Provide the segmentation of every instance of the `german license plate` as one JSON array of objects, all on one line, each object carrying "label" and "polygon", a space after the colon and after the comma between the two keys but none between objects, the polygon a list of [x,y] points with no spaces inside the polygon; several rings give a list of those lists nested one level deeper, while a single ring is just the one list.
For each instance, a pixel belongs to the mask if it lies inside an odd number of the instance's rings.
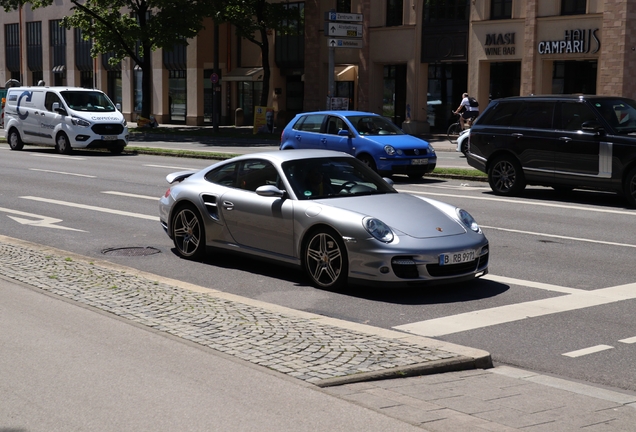
[{"label": "german license plate", "polygon": [[107,141],[113,141],[117,140],[117,136],[115,135],[104,135],[106,136],[102,136],[102,140]]},{"label": "german license plate", "polygon": [[411,162],[412,165],[427,165],[428,163],[428,159],[412,159]]},{"label": "german license plate", "polygon": [[474,250],[466,250],[461,252],[447,253],[441,254],[439,257],[439,266],[458,264],[468,262],[475,260],[476,255]]}]

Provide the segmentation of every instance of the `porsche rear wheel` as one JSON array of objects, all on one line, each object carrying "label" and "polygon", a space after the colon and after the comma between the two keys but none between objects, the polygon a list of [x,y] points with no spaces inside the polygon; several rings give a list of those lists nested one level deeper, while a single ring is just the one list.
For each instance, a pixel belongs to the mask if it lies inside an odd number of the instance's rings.
[{"label": "porsche rear wheel", "polygon": [[337,289],[342,287],[346,284],[348,269],[348,259],[344,243],[341,238],[334,230],[327,228],[321,228],[309,234],[303,253],[303,262],[304,268],[313,285],[320,288],[331,289]]},{"label": "porsche rear wheel", "polygon": [[192,206],[188,205],[179,208],[172,219],[172,227],[173,241],[176,248],[177,252],[181,257],[190,259],[201,258],[204,254],[206,246],[205,243],[205,228],[197,210]]}]

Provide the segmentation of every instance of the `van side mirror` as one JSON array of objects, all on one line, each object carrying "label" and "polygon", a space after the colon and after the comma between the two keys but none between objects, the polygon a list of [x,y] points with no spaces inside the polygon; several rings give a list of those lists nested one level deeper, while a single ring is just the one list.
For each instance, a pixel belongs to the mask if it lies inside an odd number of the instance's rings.
[{"label": "van side mirror", "polygon": [[60,103],[58,102],[53,102],[52,106],[52,110],[62,115],[67,115],[65,109],[60,107]]},{"label": "van side mirror", "polygon": [[116,105],[115,105],[117,110],[121,112],[121,105],[120,103],[116,103]]},{"label": "van side mirror", "polygon": [[589,121],[587,121],[582,123],[581,128],[583,131],[588,132],[599,134],[604,131],[604,129],[602,125],[597,121],[593,120]]}]

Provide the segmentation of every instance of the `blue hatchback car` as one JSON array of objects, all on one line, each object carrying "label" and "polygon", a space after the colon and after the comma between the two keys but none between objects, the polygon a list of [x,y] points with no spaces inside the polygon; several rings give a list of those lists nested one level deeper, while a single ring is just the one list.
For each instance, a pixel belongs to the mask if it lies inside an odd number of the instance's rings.
[{"label": "blue hatchback car", "polygon": [[434,170],[437,159],[435,151],[428,142],[407,134],[384,117],[373,113],[354,111],[322,111],[298,114],[284,129],[281,136],[280,150],[297,149],[323,149],[339,151],[351,154],[367,164],[381,175],[405,174],[414,180]]}]

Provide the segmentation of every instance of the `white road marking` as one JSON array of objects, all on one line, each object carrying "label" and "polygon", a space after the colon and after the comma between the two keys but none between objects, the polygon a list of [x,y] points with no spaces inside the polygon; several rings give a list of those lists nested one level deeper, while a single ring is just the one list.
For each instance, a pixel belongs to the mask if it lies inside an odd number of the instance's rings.
[{"label": "white road marking", "polygon": [[[553,286],[553,291],[559,289],[568,294],[552,298],[502,306],[418,322],[411,323],[394,327],[395,329],[422,336],[433,337],[472,330],[480,328],[563,312],[575,310],[627,300],[636,299],[636,283],[588,291],[562,287],[558,288]],[[540,288],[536,283],[533,287]],[[519,284],[525,282],[520,280]]]},{"label": "white road marking", "polygon": [[624,339],[617,341],[619,342],[629,344],[636,343],[636,337],[631,337],[629,338]]},{"label": "white road marking", "polygon": [[32,156],[39,157],[58,158],[72,160],[84,160],[87,159],[83,157],[71,156],[63,155],[49,154],[35,153],[31,153]]},{"label": "white road marking", "polygon": [[562,354],[564,356],[575,358],[607,350],[615,348],[608,345],[598,345],[595,346],[566,353]]},{"label": "white road marking", "polygon": [[513,204],[521,204],[535,206],[569,209],[580,211],[587,211],[601,213],[616,214],[636,216],[636,211],[622,210],[616,210],[599,208],[576,206],[563,204],[525,201],[506,198],[479,196],[470,196],[419,191],[399,190],[402,192],[416,194],[439,196],[455,198],[461,198],[478,200],[502,202]]},{"label": "white road marking", "polygon": [[83,177],[92,178],[96,178],[96,176],[81,174],[64,172],[49,170],[41,169],[29,168],[29,170],[34,171],[44,172],[60,174],[67,175]]},{"label": "white road marking", "polygon": [[605,245],[625,247],[636,248],[636,245],[632,244],[619,243],[615,242],[611,242],[589,239],[573,237],[557,235],[553,234],[541,233],[526,231],[511,229],[479,225],[483,228],[496,230],[516,233],[528,235],[538,236],[568,240],[601,244]]},{"label": "white road marking", "polygon": [[200,168],[190,168],[184,167],[168,166],[158,165],[146,164],[142,166],[157,168],[165,168],[170,169],[187,171],[190,170],[200,170]]},{"label": "white road marking", "polygon": [[38,197],[28,196],[23,196],[19,198],[21,198],[36,201],[43,202],[71,207],[78,208],[95,211],[106,213],[119,215],[126,216],[155,221],[159,221],[159,217],[117,210],[100,207],[81,204]]},{"label": "white road marking", "polygon": [[[55,225],[63,220],[54,218],[10,209],[4,208],[0,208],[0,212],[9,213],[8,217],[17,222],[24,225],[30,225],[40,227],[51,228],[83,232],[87,232],[82,230],[56,225]],[[20,217],[14,216],[10,216],[11,214],[23,216],[30,218],[35,218],[35,220],[31,219],[27,219]]]},{"label": "white road marking", "polygon": [[121,196],[136,198],[143,199],[158,201],[160,197],[156,196],[148,196],[129,193],[120,192],[114,191],[102,191],[102,193],[107,194]]}]

